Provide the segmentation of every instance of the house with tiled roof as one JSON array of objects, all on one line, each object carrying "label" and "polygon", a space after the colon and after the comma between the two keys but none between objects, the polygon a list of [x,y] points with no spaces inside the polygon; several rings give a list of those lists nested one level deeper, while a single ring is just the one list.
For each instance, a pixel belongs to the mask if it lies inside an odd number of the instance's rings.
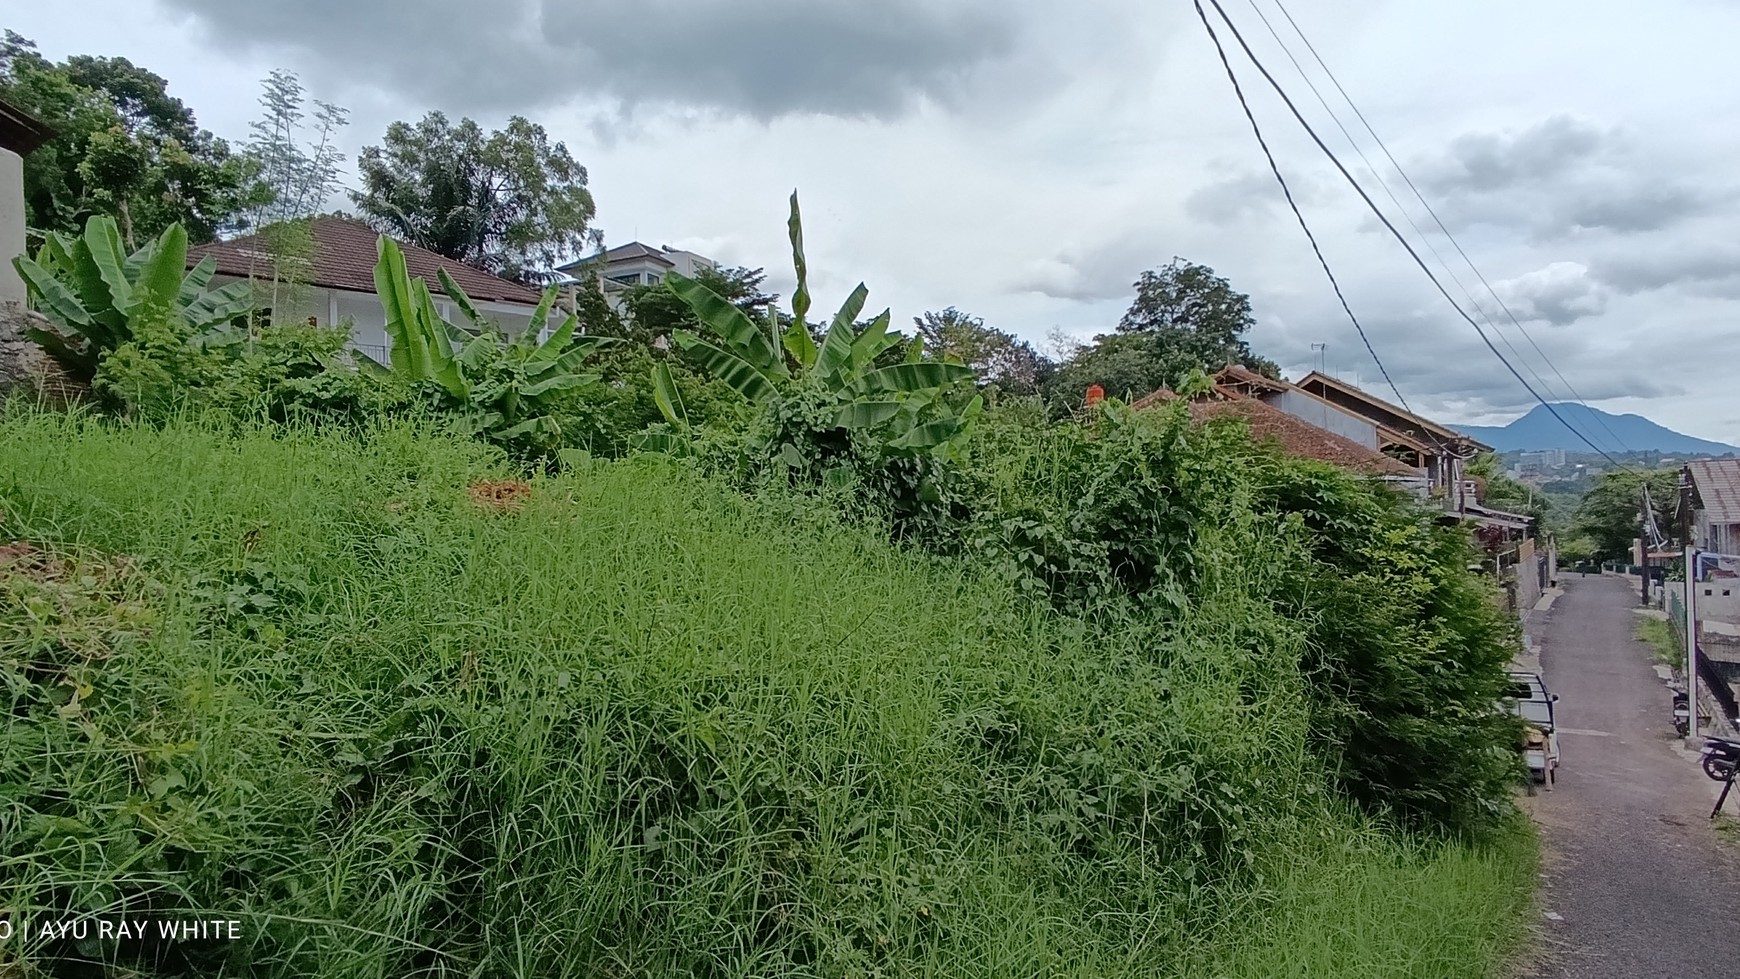
[{"label": "house with tiled roof", "polygon": [[1491,451],[1490,446],[1322,372],[1313,371],[1294,383],[1299,390],[1322,402],[1364,419],[1375,426],[1379,450],[1420,468],[1427,475],[1429,495],[1441,501],[1447,510],[1460,512],[1477,502],[1472,483],[1463,476],[1464,463],[1482,452]]},{"label": "house with tiled roof", "polygon": [[[188,249],[189,268],[208,256],[217,262],[213,285],[250,280],[258,285],[260,303],[268,310],[275,302],[280,308],[272,310],[278,320],[304,320],[322,326],[349,326],[356,349],[384,362],[388,343],[385,328],[385,315],[375,290],[374,271],[380,234],[361,221],[338,217],[322,217],[311,220],[312,257],[285,260],[296,264],[287,274],[297,287],[274,290],[275,252],[260,235],[250,235]],[[410,275],[426,280],[443,315],[452,322],[464,322],[461,314],[439,289],[438,272],[445,269],[486,317],[510,334],[526,328],[542,295],[536,290],[488,273],[429,250],[399,242]]]},{"label": "house with tiled roof", "polygon": [[[1188,407],[1192,421],[1199,423],[1228,419],[1244,421],[1255,441],[1272,445],[1284,455],[1330,463],[1352,471],[1406,484],[1418,481],[1421,475],[1418,470],[1341,434],[1315,425],[1230,386],[1218,385],[1210,397],[1193,400]],[[1169,389],[1162,389],[1132,403],[1132,407],[1138,409],[1175,400],[1180,396]]]},{"label": "house with tiled roof", "polygon": [[1693,534],[1692,545],[1700,550],[1729,555],[1740,555],[1740,458],[1728,458],[1696,460],[1686,463],[1682,469],[1682,477],[1688,488]]}]

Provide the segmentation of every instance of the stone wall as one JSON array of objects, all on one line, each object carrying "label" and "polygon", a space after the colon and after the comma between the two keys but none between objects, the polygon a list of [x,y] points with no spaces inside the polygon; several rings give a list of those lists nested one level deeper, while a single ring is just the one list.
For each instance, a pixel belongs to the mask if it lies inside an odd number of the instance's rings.
[{"label": "stone wall", "polygon": [[29,328],[49,329],[50,325],[46,318],[16,302],[0,302],[0,398],[22,396],[43,400],[51,404],[61,405],[80,399],[84,393],[82,386],[66,377],[64,373],[25,332]]}]

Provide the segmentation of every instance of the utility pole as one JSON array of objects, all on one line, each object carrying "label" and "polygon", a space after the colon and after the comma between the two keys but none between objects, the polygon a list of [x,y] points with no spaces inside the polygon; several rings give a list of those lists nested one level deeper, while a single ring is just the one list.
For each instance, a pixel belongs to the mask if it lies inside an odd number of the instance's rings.
[{"label": "utility pole", "polygon": [[1695,602],[1697,567],[1697,553],[1694,543],[1691,499],[1692,489],[1688,471],[1682,470],[1679,488],[1678,515],[1684,553],[1684,588],[1686,653],[1687,663],[1688,743],[1696,744],[1699,737],[1699,710],[1697,660],[1697,622],[1695,612]]},{"label": "utility pole", "polygon": [[1697,622],[1695,612],[1695,586],[1696,550],[1688,539],[1684,549],[1686,566],[1685,597],[1685,620],[1684,628],[1686,640],[1688,710],[1688,743],[1697,743],[1699,736],[1699,687],[1697,667]]},{"label": "utility pole", "polygon": [[1649,558],[1651,543],[1649,531],[1650,519],[1650,503],[1646,484],[1641,488],[1640,499],[1640,518],[1639,555],[1641,562],[1641,605],[1649,606]]}]

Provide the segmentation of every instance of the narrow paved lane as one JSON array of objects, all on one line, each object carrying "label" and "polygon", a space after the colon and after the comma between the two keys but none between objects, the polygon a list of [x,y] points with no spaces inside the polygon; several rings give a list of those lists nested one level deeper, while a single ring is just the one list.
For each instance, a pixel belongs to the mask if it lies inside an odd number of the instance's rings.
[{"label": "narrow paved lane", "polygon": [[1561,696],[1558,710],[1563,764],[1556,790],[1528,800],[1545,843],[1541,959],[1528,974],[1532,979],[1698,979],[1730,976],[1740,970],[1730,925],[1733,902],[1740,891],[1740,861],[1732,844],[1723,844],[1707,820],[1717,789],[1677,747],[1670,720],[1670,694],[1652,670],[1649,647],[1635,639],[1637,593],[1623,578],[1569,575],[1562,596],[1530,625],[1541,644],[1541,661],[1549,688]]}]

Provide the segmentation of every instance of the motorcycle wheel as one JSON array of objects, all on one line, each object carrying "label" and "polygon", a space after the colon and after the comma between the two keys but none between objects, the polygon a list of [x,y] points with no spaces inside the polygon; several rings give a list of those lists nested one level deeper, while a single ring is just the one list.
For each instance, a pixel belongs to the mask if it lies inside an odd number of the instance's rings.
[{"label": "motorcycle wheel", "polygon": [[1701,763],[1702,768],[1707,777],[1716,781],[1727,781],[1734,769],[1734,762],[1712,755],[1707,755],[1702,758]]}]

